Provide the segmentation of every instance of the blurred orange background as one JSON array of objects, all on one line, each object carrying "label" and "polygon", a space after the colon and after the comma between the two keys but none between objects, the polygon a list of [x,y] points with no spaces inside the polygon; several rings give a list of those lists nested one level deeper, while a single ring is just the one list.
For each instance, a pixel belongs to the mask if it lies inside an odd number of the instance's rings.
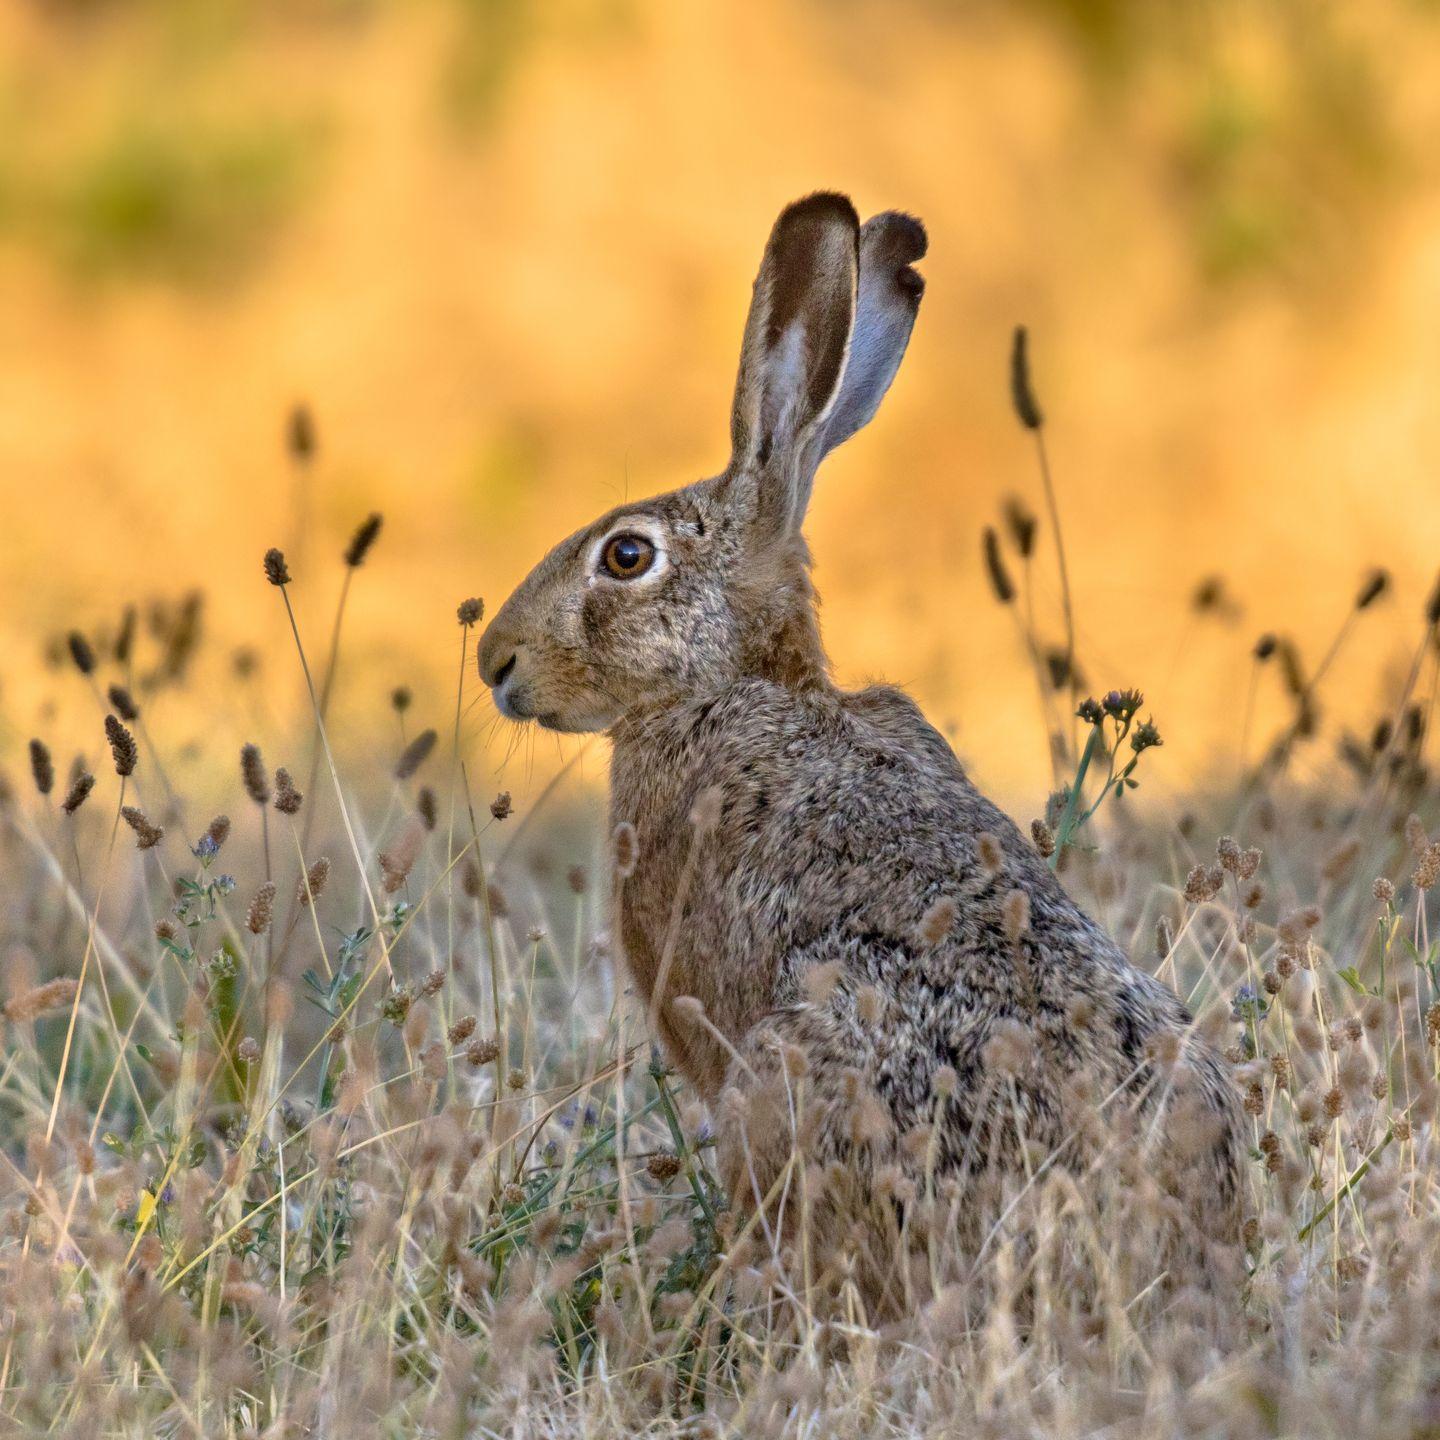
[{"label": "blurred orange background", "polygon": [[[57,632],[112,628],[125,602],[203,588],[213,656],[156,722],[176,749],[302,723],[298,670],[260,554],[285,546],[308,645],[322,656],[347,538],[370,509],[385,513],[385,533],[354,585],[337,697],[341,733],[391,742],[390,687],[414,685],[416,723],[453,723],[458,601],[473,592],[495,607],[549,544],[615,502],[713,473],[725,462],[727,409],[749,281],[779,206],[817,186],[848,189],[864,213],[897,205],[927,221],[929,289],[908,360],[880,417],[822,471],[809,524],[828,644],[843,682],[882,676],[906,684],[949,730],[979,780],[1031,815],[1051,782],[1034,686],[1012,622],[988,594],[979,537],[1010,493],[1044,514],[1033,447],[1009,408],[1006,366],[1012,325],[1027,322],[1067,540],[1083,666],[1092,689],[1139,686],[1167,741],[1148,769],[1159,794],[1234,776],[1256,635],[1291,633],[1310,667],[1331,644],[1370,565],[1393,572],[1394,591],[1359,621],[1326,680],[1327,734],[1296,759],[1301,775],[1327,767],[1340,725],[1368,728],[1407,670],[1440,554],[1440,150],[1440,6],[1416,1],[1156,5],[1146,0],[692,3],[318,0],[18,0],[0,13],[0,441],[4,763],[19,770],[30,733],[69,733],[78,679],[45,663]],[[302,400],[314,413],[320,451],[307,478],[285,457],[284,418]],[[522,792],[576,742],[544,739],[500,777]],[[1052,638],[1061,638],[1049,525],[1035,569],[1037,607]],[[1276,675],[1260,677],[1251,756],[1285,714]],[[465,715],[467,741],[507,754],[483,696]],[[263,652],[260,680],[240,687],[223,658],[241,644]],[[1197,614],[1195,587],[1218,574],[1227,600]],[[97,751],[93,707],[72,734]]]}]

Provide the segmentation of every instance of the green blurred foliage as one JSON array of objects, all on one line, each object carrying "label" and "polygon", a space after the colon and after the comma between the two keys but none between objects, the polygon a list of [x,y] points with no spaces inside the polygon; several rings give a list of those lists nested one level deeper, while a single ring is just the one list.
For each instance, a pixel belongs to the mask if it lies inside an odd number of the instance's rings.
[{"label": "green blurred foliage", "polygon": [[252,259],[297,198],[314,156],[314,137],[297,126],[270,121],[241,128],[190,128],[176,123],[134,119],[77,156],[69,169],[38,182],[36,218],[39,237],[65,262],[83,274],[157,274],[188,281],[216,280]]},{"label": "green blurred foliage", "polygon": [[545,428],[538,419],[519,414],[498,418],[493,432],[486,437],[473,463],[465,492],[476,512],[486,523],[498,526],[512,522],[521,517],[526,505],[540,492],[539,480],[551,458],[547,450]]},{"label": "green blurred foliage", "polygon": [[485,133],[502,118],[512,82],[531,53],[545,44],[589,50],[634,35],[639,18],[634,0],[554,0],[542,7],[516,0],[442,0],[455,20],[450,50],[441,75],[442,102],[450,119],[462,132]]},{"label": "green blurred foliage", "polygon": [[[1406,169],[1405,145],[1391,119],[1393,97],[1384,79],[1394,61],[1383,27],[1369,30],[1355,8],[1322,0],[1188,0],[1158,4],[1150,0],[1024,0],[1030,10],[1061,37],[1081,62],[1099,123],[1127,126],[1157,106],[1168,149],[1160,158],[1180,184],[1179,197],[1200,272],[1218,284],[1261,273],[1296,279],[1303,268],[1323,270],[1349,257],[1366,219]],[[1440,12],[1433,0],[1411,0],[1421,24]]]},{"label": "green blurred foliage", "polygon": [[507,84],[535,37],[536,16],[530,8],[513,0],[454,0],[459,23],[442,83],[448,111],[461,126],[484,131],[499,118]]},{"label": "green blurred foliage", "polygon": [[[254,258],[299,202],[313,176],[327,102],[323,85],[305,93],[320,122],[260,114],[228,90],[235,67],[292,35],[308,42],[320,33],[342,40],[404,8],[398,0],[64,0],[49,7],[45,23],[75,51],[76,63],[39,79],[14,72],[0,84],[0,233],[21,234],[81,274],[149,274],[201,282]],[[1349,258],[1364,221],[1408,167],[1405,143],[1392,119],[1386,28],[1337,0],[1024,0],[1018,8],[1070,58],[1084,88],[1087,124],[1113,133],[1174,185],[1177,223],[1189,232],[1198,272],[1216,283],[1265,274],[1287,278]],[[516,78],[536,51],[559,46],[590,52],[639,34],[647,9],[635,0],[560,0],[543,7],[516,0],[426,0],[448,27],[434,84],[441,115],[463,134],[484,139],[504,120]],[[108,49],[111,68],[120,48],[131,73],[100,134],[40,159],[29,139],[97,83],[86,66]],[[953,0],[909,0],[956,29],[985,23],[983,8]],[[1440,0],[1401,0],[1421,26],[1440,16]],[[852,8],[816,0],[815,11],[839,26]],[[60,98],[36,98],[47,83]]]}]

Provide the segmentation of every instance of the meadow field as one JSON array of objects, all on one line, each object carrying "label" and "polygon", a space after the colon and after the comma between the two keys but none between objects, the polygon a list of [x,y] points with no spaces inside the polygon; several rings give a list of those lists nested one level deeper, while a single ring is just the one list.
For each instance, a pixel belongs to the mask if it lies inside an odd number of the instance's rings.
[{"label": "meadow field", "polygon": [[[334,733],[326,711],[345,662],[345,608],[385,538],[380,515],[363,518],[341,556],[311,563],[340,587],[333,623],[305,637],[290,597],[308,582],[276,548],[255,563],[252,590],[283,615],[292,643],[264,663],[301,674],[311,713],[278,754],[268,733],[232,752],[221,813],[176,790],[149,722],[207,660],[192,608],[130,607],[97,632],[68,631],[52,684],[90,744],[69,763],[37,735],[3,795],[6,921],[3,1409],[17,1433],[149,1435],[1133,1435],[1432,1435],[1440,1424],[1440,1202],[1434,1171],[1440,1076],[1440,938],[1429,934],[1440,852],[1427,742],[1440,684],[1440,583],[1415,611],[1413,666],[1324,790],[1286,776],[1324,715],[1324,674],[1305,675],[1284,639],[1261,637],[1250,664],[1286,669],[1293,711],[1238,785],[1138,811],[1135,795],[1164,746],[1119,693],[1077,702],[1073,670],[1047,664],[1023,598],[1043,526],[1018,500],[983,543],[999,625],[1012,609],[1034,665],[1061,783],[1033,818],[1034,841],[1133,955],[1179,992],[1229,1061],[1251,1125],[1243,1277],[1214,1304],[1109,1270],[1118,1214],[1042,1158],[976,1261],[897,1324],[868,1317],[857,1288],[823,1308],[727,1202],[711,1168],[711,1123],[650,1041],[607,932],[606,897],[634,863],[570,761],[526,809],[486,787],[468,735],[479,597],[455,607],[453,701],[396,687],[360,736]],[[1379,570],[1356,593],[1334,648],[1392,586]],[[964,1192],[943,1181],[930,1202],[963,1208]],[[1136,1177],[1135,1212],[1167,1203]],[[946,1266],[944,1225],[929,1240],[937,1275]],[[306,424],[289,431],[303,465]]]},{"label": "meadow field", "polygon": [[[1439,698],[1440,172],[1434,153],[1440,18],[1424,0],[1154,8],[1145,0],[664,6],[624,0],[307,0],[298,6],[74,0],[0,14],[0,578],[0,1434],[88,1437],[1136,1437],[1440,1437],[1440,788],[1435,732]],[[1168,1196],[1144,1173],[1065,1177],[1040,1153],[974,1260],[946,1239],[967,1195],[942,1179],[905,1198],[926,1272],[903,1321],[807,1288],[806,1167],[793,1167],[799,1230],[780,1263],[764,1225],[727,1208],[709,1115],[656,1047],[610,931],[609,898],[634,861],[606,810],[604,737],[556,737],[501,720],[475,670],[483,622],[551,543],[603,508],[717,469],[748,281],[778,205],[832,183],[928,220],[927,293],[909,360],[882,417],[821,474],[809,529],[837,679],[905,684],[1084,907],[1186,1003],[1230,1067],[1249,1127],[1243,1248],[1218,1296],[1135,1271],[1126,1235],[1165,1218]],[[1124,1106],[1105,1096],[1086,1122],[1124,1137]],[[997,1094],[1028,1058],[994,1053]],[[1030,323],[1027,367],[1012,366],[1017,323]]]}]

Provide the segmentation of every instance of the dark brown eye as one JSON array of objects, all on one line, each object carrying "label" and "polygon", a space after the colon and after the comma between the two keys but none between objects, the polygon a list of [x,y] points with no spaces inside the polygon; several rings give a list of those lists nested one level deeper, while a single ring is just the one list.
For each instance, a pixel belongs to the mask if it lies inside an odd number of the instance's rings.
[{"label": "dark brown eye", "polygon": [[606,544],[602,553],[602,563],[607,573],[614,578],[626,580],[635,578],[645,573],[652,566],[655,556],[655,546],[642,535],[626,533],[612,537]]}]

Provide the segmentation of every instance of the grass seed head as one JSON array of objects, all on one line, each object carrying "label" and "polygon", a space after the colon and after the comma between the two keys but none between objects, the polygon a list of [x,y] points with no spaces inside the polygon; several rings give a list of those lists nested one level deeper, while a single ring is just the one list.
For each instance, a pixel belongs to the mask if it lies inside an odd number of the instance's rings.
[{"label": "grass seed head", "polygon": [[261,806],[267,805],[271,797],[270,786],[261,751],[254,743],[247,743],[241,747],[240,756],[242,781],[247,794],[254,803]]},{"label": "grass seed head", "polygon": [[1033,1053],[1031,1037],[1025,1027],[1017,1020],[1004,1018],[994,1024],[982,1049],[982,1056],[986,1069],[1000,1076],[1019,1077],[1027,1069]]},{"label": "grass seed head", "polygon": [[838,962],[831,961],[808,967],[803,974],[801,981],[808,1002],[815,1006],[823,1006],[828,1002],[835,991],[839,980],[840,968]]},{"label": "grass seed head", "polygon": [[987,575],[995,598],[1003,606],[1013,602],[1016,596],[1016,589],[1001,552],[998,534],[993,527],[986,527],[982,539],[983,554]]},{"label": "grass seed head", "polygon": [[722,787],[717,784],[706,787],[696,797],[690,813],[690,821],[698,836],[707,834],[719,824],[723,812],[724,796]]},{"label": "grass seed head", "polygon": [[1017,888],[1007,895],[1003,908],[1003,920],[1005,932],[1008,940],[1013,946],[1028,931],[1030,922],[1030,905],[1029,896],[1026,891]]},{"label": "grass seed head", "polygon": [[152,849],[160,843],[165,833],[163,827],[154,825],[142,809],[134,806],[124,806],[121,810],[121,816],[136,836],[137,848],[141,850]]},{"label": "grass seed head", "polygon": [[614,872],[619,879],[627,879],[634,873],[639,853],[638,836],[634,825],[628,821],[621,821],[615,828],[612,837],[612,855]]},{"label": "grass seed head", "polygon": [[308,465],[314,460],[318,447],[317,433],[313,415],[308,405],[302,402],[294,405],[288,414],[285,427],[285,447],[293,462],[302,465]]},{"label": "grass seed head", "polygon": [[380,1012],[383,1019],[397,1028],[404,1025],[413,1003],[413,995],[409,988],[404,986],[393,986],[381,1001]]},{"label": "grass seed head", "polygon": [[67,644],[70,655],[76,667],[83,676],[90,676],[94,671],[97,663],[95,651],[89,640],[79,630],[71,630],[67,636]]},{"label": "grass seed head", "polygon": [[138,613],[135,605],[127,605],[124,609],[116,634],[113,649],[113,655],[116,662],[123,666],[128,665],[132,656],[134,639],[137,627]]},{"label": "grass seed head", "polygon": [[378,513],[372,513],[360,525],[354,533],[343,555],[344,564],[351,569],[360,568],[378,537],[383,523],[383,517]]},{"label": "grass seed head", "polygon": [[273,546],[263,556],[263,567],[266,578],[271,585],[282,588],[290,583],[292,579],[283,551]]},{"label": "grass seed head", "polygon": [[42,796],[48,796],[53,789],[55,781],[55,771],[50,748],[38,738],[32,738],[29,743],[29,753],[31,773],[37,790]]},{"label": "grass seed head", "polygon": [[652,1180],[661,1185],[667,1184],[678,1176],[683,1168],[683,1164],[679,1157],[672,1152],[661,1152],[650,1155],[646,1165],[647,1172]]},{"label": "grass seed head", "polygon": [[376,856],[382,874],[384,893],[394,894],[405,884],[418,857],[424,841],[425,831],[423,823],[413,816],[403,829],[396,843],[389,849]]},{"label": "grass seed head", "polygon": [[918,932],[921,943],[931,950],[941,944],[951,933],[958,917],[958,906],[952,898],[943,896],[936,899],[926,910],[919,923]]},{"label": "grass seed head", "polygon": [[1186,901],[1191,904],[1201,904],[1214,898],[1223,886],[1223,871],[1217,866],[1209,866],[1200,864],[1193,867],[1188,874],[1183,893]]},{"label": "grass seed head", "polygon": [[493,1038],[480,1038],[471,1042],[466,1049],[466,1059],[471,1066],[479,1068],[492,1063],[499,1057],[500,1051],[498,1043]]},{"label": "grass seed head", "polygon": [[705,1021],[706,1013],[704,1004],[697,996],[685,994],[675,996],[670,1000],[668,1008],[674,1016],[684,1019],[687,1023],[698,1025]]},{"label": "grass seed head", "polygon": [[1036,517],[1018,497],[1010,496],[1003,503],[1002,514],[1013,544],[1022,559],[1029,559],[1033,552],[1038,527]]},{"label": "grass seed head", "polygon": [[279,812],[293,817],[302,807],[304,796],[295,786],[287,767],[278,767],[274,777],[274,805]]},{"label": "grass seed head", "polygon": [[91,773],[81,771],[74,779],[62,804],[62,808],[66,814],[72,815],[78,811],[93,790],[95,778]]},{"label": "grass seed head", "polygon": [[431,753],[439,737],[433,728],[424,730],[411,741],[402,752],[395,766],[395,778],[402,781],[413,777]]},{"label": "grass seed head", "polygon": [[112,707],[121,720],[131,724],[138,719],[141,712],[129,689],[117,683],[112,683],[107,689],[107,696]]},{"label": "grass seed head", "polygon": [[1234,612],[1234,607],[1227,594],[1224,578],[1219,575],[1209,575],[1200,580],[1192,593],[1191,606],[1197,614],[1224,614]]},{"label": "grass seed head", "polygon": [[322,894],[329,879],[331,870],[331,863],[328,858],[322,856],[312,864],[298,882],[296,895],[297,903],[303,907],[309,907]]},{"label": "grass seed head", "polygon": [[23,1024],[70,1007],[78,994],[78,982],[73,978],[61,977],[26,990],[4,1004],[3,1013],[6,1019],[16,1024]]},{"label": "grass seed head", "polygon": [[1025,428],[1033,431],[1041,429],[1043,418],[1033,387],[1028,347],[1028,331],[1024,325],[1017,325],[1013,333],[1010,366],[1010,384],[1012,404],[1018,419]]},{"label": "grass seed head", "polygon": [[1418,890],[1425,891],[1433,887],[1440,878],[1440,840],[1429,844],[1421,855],[1411,877],[1413,883]]},{"label": "grass seed head", "polygon": [[274,881],[267,881],[256,891],[247,910],[246,927],[252,934],[259,935],[266,933],[270,929],[273,919],[273,910],[277,889]]},{"label": "grass seed head", "polygon": [[1369,573],[1356,597],[1355,608],[1358,612],[1368,608],[1386,592],[1390,583],[1390,577],[1387,571],[1382,568],[1376,568]]},{"label": "grass seed head", "polygon": [[476,597],[471,597],[461,602],[457,609],[457,618],[462,627],[469,628],[478,624],[483,616],[484,612],[484,605],[482,600]]},{"label": "grass seed head", "polygon": [[138,763],[138,749],[132,733],[112,713],[105,717],[105,732],[110,746],[117,775],[123,778],[133,774]]}]

